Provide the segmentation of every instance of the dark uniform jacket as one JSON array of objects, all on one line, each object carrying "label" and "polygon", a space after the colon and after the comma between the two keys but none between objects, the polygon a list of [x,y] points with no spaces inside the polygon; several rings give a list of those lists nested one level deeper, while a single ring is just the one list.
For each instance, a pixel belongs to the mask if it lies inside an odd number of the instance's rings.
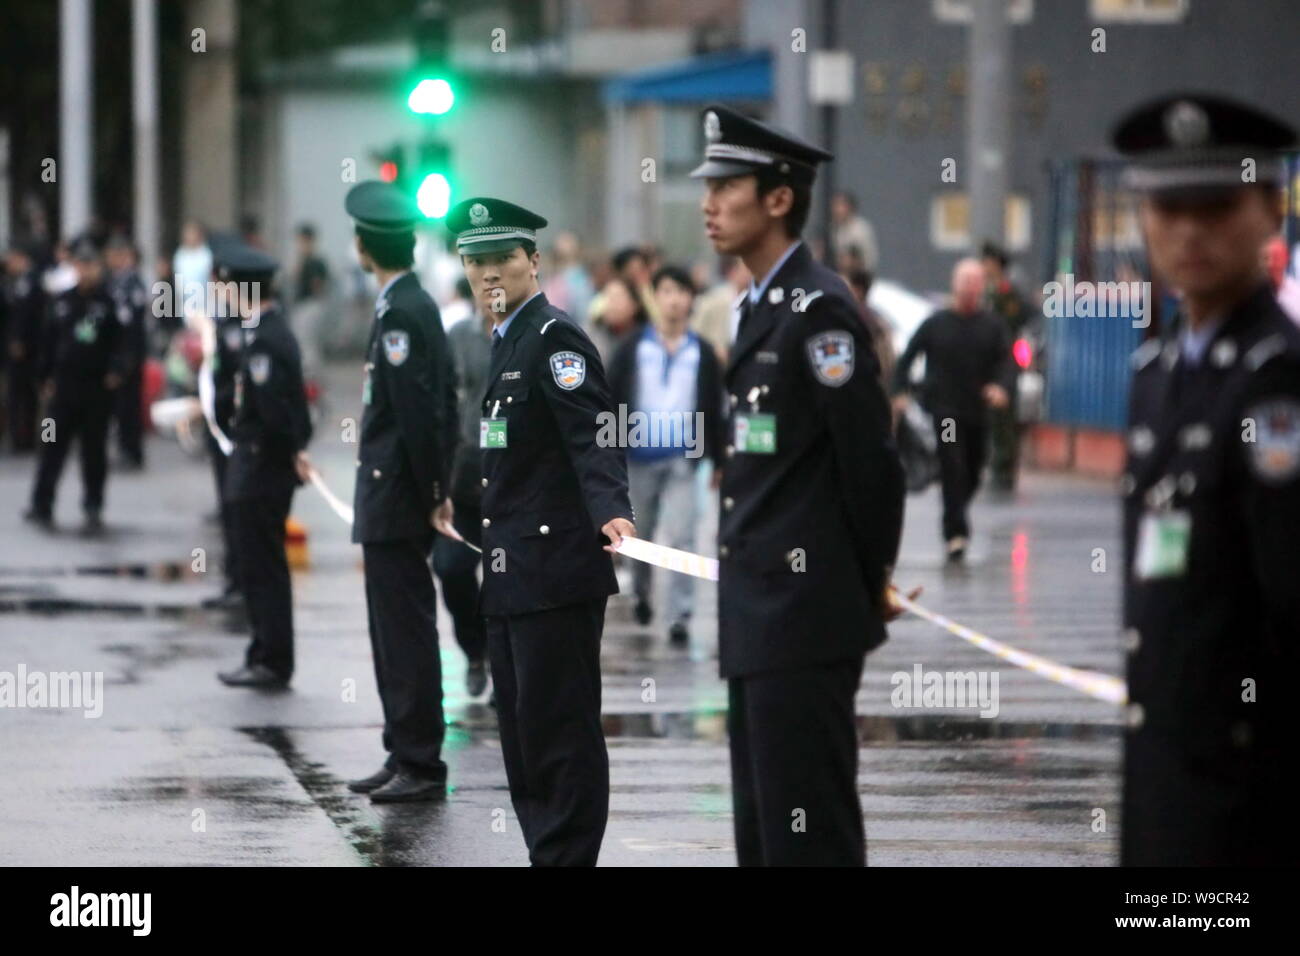
[{"label": "dark uniform jacket", "polygon": [[450,468],[457,440],[455,380],[439,310],[413,273],[404,274],[393,283],[378,303],[368,347],[354,510],[353,543],[370,543],[431,535],[430,513],[448,495]]},{"label": "dark uniform jacket", "polygon": [[214,318],[216,339],[211,368],[214,403],[214,417],[219,428],[228,435],[235,410],[235,379],[242,357],[244,334],[239,315]]},{"label": "dark uniform jacket", "polygon": [[10,353],[10,345],[16,343],[22,346],[24,362],[37,362],[43,342],[46,312],[46,297],[37,272],[33,270],[19,276],[7,277],[3,283],[3,292],[7,314],[2,345],[5,363],[15,361]]},{"label": "dark uniform jacket", "polygon": [[[1295,863],[1297,828],[1270,813],[1292,792],[1282,779],[1292,772],[1297,753],[1288,687],[1300,650],[1300,331],[1284,315],[1265,286],[1227,315],[1195,368],[1182,359],[1177,342],[1150,341],[1135,352],[1124,490],[1125,598],[1130,729],[1126,748],[1125,861],[1131,863]],[[1144,515],[1179,512],[1190,518],[1184,571],[1157,575],[1139,574],[1136,558]],[[1255,702],[1244,701],[1246,680],[1256,682]]]},{"label": "dark uniform jacket", "polygon": [[114,303],[116,316],[121,326],[123,365],[124,374],[130,375],[139,372],[142,368],[148,347],[146,317],[146,308],[150,301],[146,288],[138,273],[132,269],[123,273],[112,275],[108,280],[107,289]]},{"label": "dark uniform jacket", "polygon": [[617,516],[634,521],[628,494],[624,449],[619,441],[597,442],[601,423],[614,415],[603,368],[593,342],[568,317],[539,294],[522,306],[492,354],[487,387],[481,407],[484,418],[505,419],[507,447],[483,450],[482,540],[484,568],[479,610],[487,615],[513,615],[603,598],[618,591],[610,555],[601,549],[608,541],[599,530]]},{"label": "dark uniform jacket", "polygon": [[452,479],[451,496],[458,514],[464,506],[477,512],[482,495],[481,477],[482,473],[479,434],[481,411],[479,400],[486,388],[491,348],[490,332],[485,332],[483,319],[475,313],[446,331],[456,376],[460,421],[460,440],[456,451]]},{"label": "dark uniform jacket", "polygon": [[84,294],[77,286],[60,294],[52,302],[39,362],[39,379],[54,379],[56,396],[62,401],[82,396],[88,399],[101,395],[105,390],[104,378],[111,372],[120,376],[125,373],[122,327],[118,321],[114,304],[103,287],[99,286]]},{"label": "dark uniform jacket", "polygon": [[283,309],[273,303],[256,319],[245,323],[241,362],[235,374],[235,409],[230,436],[235,445],[226,472],[226,495],[230,502],[283,494],[299,485],[294,465],[295,455],[307,445],[312,429],[304,389],[299,348]]},{"label": "dark uniform jacket", "polygon": [[[834,273],[816,263],[803,245],[790,255],[755,306],[743,300],[741,324],[725,377],[729,415],[726,427],[719,536],[720,670],[724,678],[858,657],[885,640],[881,602],[900,539],[904,495],[902,474],[872,344],[849,290]],[[775,454],[742,451],[735,442],[738,413],[775,415]]]}]

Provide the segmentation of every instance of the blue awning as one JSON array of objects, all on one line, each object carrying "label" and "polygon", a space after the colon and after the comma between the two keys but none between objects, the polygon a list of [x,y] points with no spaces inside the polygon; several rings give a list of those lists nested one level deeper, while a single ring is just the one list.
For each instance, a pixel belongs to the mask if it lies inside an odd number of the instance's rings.
[{"label": "blue awning", "polygon": [[772,96],[772,73],[770,52],[763,50],[713,54],[670,65],[628,74],[606,81],[602,93],[605,103],[660,102],[697,103],[711,101],[755,101],[770,100]]}]

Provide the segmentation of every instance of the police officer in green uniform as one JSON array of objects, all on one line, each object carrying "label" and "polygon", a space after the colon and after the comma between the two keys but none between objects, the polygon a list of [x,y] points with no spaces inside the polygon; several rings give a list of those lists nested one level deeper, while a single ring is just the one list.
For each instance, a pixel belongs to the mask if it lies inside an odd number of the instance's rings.
[{"label": "police officer in green uniform", "polygon": [[25,518],[46,528],[53,523],[53,508],[57,486],[68,452],[74,440],[79,443],[83,492],[84,531],[94,534],[102,529],[101,515],[107,471],[106,445],[109,414],[115,392],[123,380],[122,328],[113,302],[103,284],[103,267],[98,250],[84,239],[74,247],[72,255],[77,274],[77,284],[54,299],[39,358],[39,378],[53,428],[52,435],[42,440],[31,504]]},{"label": "police officer in green uniform", "polygon": [[817,166],[831,154],[722,106],[713,106],[704,112],[705,160],[691,175],[707,182],[702,208],[708,237],[719,254],[740,256],[755,279],[741,301],[741,317],[724,382],[728,414],[719,533],[719,643],[721,676],[728,680],[728,716],[737,853],[740,865],[864,865],[865,839],[856,781],[858,750],[854,704],[866,653],[886,639],[884,621],[895,612],[888,590],[903,521],[903,478],[873,347],[852,294],[839,277],[815,261],[799,236],[807,216]]},{"label": "police officer in green uniform", "polygon": [[488,651],[496,697],[502,749],[512,800],[533,865],[595,865],[607,821],[609,789],[608,759],[600,719],[600,643],[607,597],[618,589],[609,552],[634,531],[623,448],[598,439],[601,413],[612,414],[605,373],[594,345],[568,315],[551,305],[539,288],[536,231],[547,224],[543,217],[503,200],[476,196],[457,205],[446,216],[476,299],[494,321],[492,356],[481,410],[483,583],[479,603],[486,618]]},{"label": "police officer in green uniform", "polygon": [[1176,326],[1165,339],[1151,339],[1134,354],[1127,464],[1121,480],[1124,506],[1125,601],[1128,695],[1121,846],[1123,865],[1229,866],[1294,865],[1300,857],[1300,826],[1294,810],[1292,775],[1297,754],[1290,692],[1300,645],[1300,332],[1278,306],[1262,268],[1260,250],[1281,222],[1282,150],[1295,147],[1294,129],[1248,105],[1210,96],[1172,95],[1134,108],[1116,125],[1113,142],[1132,162],[1126,185],[1142,194],[1141,216],[1152,272],[1182,295]]},{"label": "police officer in green uniform", "polygon": [[380,287],[367,351],[352,540],[362,546],[370,633],[377,682],[385,719],[382,742],[388,756],[379,771],[348,784],[353,792],[368,793],[374,803],[416,802],[446,797],[447,768],[440,755],[444,736],[441,666],[436,618],[436,593],[428,557],[434,535],[434,515],[448,500],[450,468],[457,441],[457,412],[454,373],[439,311],[412,271],[416,224],[422,217],[412,200],[394,185],[370,181],[356,185],[346,196],[345,209],[355,222],[356,248],[364,269],[375,275]]}]

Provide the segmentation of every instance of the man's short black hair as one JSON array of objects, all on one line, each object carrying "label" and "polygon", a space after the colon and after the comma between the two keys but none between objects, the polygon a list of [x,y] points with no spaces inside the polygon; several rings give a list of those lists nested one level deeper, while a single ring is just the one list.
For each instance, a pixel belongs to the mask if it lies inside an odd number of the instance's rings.
[{"label": "man's short black hair", "polygon": [[1001,268],[1005,269],[1009,263],[1009,256],[1003,248],[991,240],[987,240],[982,243],[980,250],[980,257],[983,259],[995,259]]},{"label": "man's short black hair", "polygon": [[697,292],[693,281],[688,271],[682,267],[672,264],[666,264],[656,271],[652,278],[651,288],[657,291],[662,280],[670,280],[688,291],[693,297]]},{"label": "man's short black hair", "polygon": [[301,223],[297,231],[300,237],[311,240],[315,239],[317,234],[315,226],[310,223]]},{"label": "man's short black hair", "polygon": [[364,250],[379,268],[390,271],[410,268],[413,264],[415,237],[414,232],[390,233],[381,233],[357,226],[355,231]]},{"label": "man's short black hair", "polygon": [[630,246],[621,249],[614,253],[611,260],[611,266],[616,273],[621,273],[634,258],[639,258],[644,263],[648,262],[647,256],[643,250],[634,246]]},{"label": "man's short black hair", "polygon": [[789,186],[793,193],[793,198],[791,208],[784,218],[784,226],[786,234],[789,238],[796,238],[800,236],[807,222],[811,207],[812,189],[810,184],[800,184],[791,181],[773,170],[763,169],[756,173],[756,195],[760,199],[775,189],[784,186]]}]

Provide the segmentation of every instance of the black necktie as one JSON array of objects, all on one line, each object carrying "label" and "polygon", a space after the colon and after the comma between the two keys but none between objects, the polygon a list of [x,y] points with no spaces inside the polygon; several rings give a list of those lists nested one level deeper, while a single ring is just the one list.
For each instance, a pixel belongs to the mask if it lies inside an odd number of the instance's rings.
[{"label": "black necktie", "polygon": [[740,308],[740,314],[735,338],[739,339],[744,329],[746,323],[752,312],[752,304],[748,292],[746,292],[742,301]]},{"label": "black necktie", "polygon": [[499,331],[499,330],[493,329],[492,347],[492,351],[494,354],[503,339]]}]

